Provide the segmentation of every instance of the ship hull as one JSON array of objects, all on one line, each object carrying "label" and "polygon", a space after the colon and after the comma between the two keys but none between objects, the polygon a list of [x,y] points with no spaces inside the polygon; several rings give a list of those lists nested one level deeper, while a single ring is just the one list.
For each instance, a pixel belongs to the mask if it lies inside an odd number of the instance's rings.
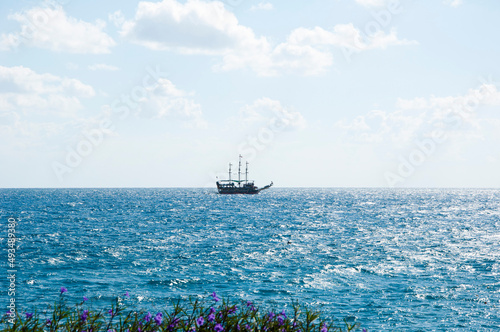
[{"label": "ship hull", "polygon": [[217,187],[219,194],[231,195],[236,194],[251,195],[258,194],[259,192],[272,186],[272,182],[271,184],[260,189],[254,186],[244,186],[240,187],[228,185],[224,185],[217,182]]},{"label": "ship hull", "polygon": [[247,191],[231,190],[223,189],[218,191],[220,195],[221,194],[231,195],[238,194],[245,194],[252,195],[257,194],[260,192],[258,191]]}]

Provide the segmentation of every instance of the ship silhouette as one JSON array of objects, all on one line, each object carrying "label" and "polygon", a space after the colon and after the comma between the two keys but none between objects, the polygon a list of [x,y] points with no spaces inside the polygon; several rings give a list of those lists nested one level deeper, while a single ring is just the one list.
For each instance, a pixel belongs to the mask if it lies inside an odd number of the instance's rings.
[{"label": "ship silhouette", "polygon": [[273,182],[266,186],[259,188],[255,185],[253,180],[248,180],[248,167],[249,163],[246,161],[245,178],[243,181],[241,178],[241,161],[242,157],[240,154],[239,158],[238,177],[237,181],[232,179],[232,172],[231,168],[233,164],[229,163],[229,178],[226,180],[220,180],[216,182],[217,187],[219,194],[257,194],[261,191],[270,188],[273,184]]}]

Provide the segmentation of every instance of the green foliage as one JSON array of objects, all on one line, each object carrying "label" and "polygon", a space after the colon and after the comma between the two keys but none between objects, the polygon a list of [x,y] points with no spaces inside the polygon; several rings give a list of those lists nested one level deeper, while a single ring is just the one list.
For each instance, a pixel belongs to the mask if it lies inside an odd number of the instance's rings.
[{"label": "green foliage", "polygon": [[228,300],[220,300],[214,292],[211,300],[200,301],[191,299],[186,303],[177,302],[171,305],[173,309],[152,313],[144,310],[136,311],[127,308],[119,297],[105,310],[96,310],[91,308],[86,300],[71,307],[67,303],[62,290],[58,300],[44,312],[5,314],[0,320],[0,330],[5,331],[84,332],[147,332],[151,331],[166,332],[191,331],[206,332],[210,331],[219,332],[244,332],[248,331],[263,332],[310,332],[314,331],[323,332],[343,332],[359,330],[359,324],[350,324],[346,321],[339,325],[330,320],[322,318],[319,312],[301,306],[297,303],[293,303],[293,312],[289,315],[284,311],[263,311],[251,302],[232,303]]}]

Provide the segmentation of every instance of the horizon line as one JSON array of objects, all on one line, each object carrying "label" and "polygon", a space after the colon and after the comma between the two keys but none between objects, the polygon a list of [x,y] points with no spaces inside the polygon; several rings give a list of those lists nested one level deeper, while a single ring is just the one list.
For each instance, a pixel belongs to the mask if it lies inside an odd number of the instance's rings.
[{"label": "horizon line", "polygon": [[[282,187],[278,186],[274,186],[274,189],[487,189],[500,190],[500,187],[431,187],[433,186],[425,187],[426,186],[418,187],[404,187],[370,186],[341,186],[337,187],[301,186],[286,186]],[[155,186],[147,187],[135,186],[113,187],[97,187],[93,186],[85,187],[78,187],[73,187],[0,187],[0,190],[5,189],[212,189],[216,191],[218,189],[214,187],[181,187],[177,186],[167,187],[153,187]]]}]

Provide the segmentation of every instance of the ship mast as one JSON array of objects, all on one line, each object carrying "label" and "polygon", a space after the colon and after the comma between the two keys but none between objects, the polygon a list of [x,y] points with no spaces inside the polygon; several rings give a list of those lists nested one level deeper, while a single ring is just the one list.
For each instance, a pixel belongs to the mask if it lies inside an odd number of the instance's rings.
[{"label": "ship mast", "polygon": [[242,156],[240,154],[239,157],[239,161],[238,176],[238,185],[240,188],[241,184],[240,180],[241,170],[241,160]]},{"label": "ship mast", "polygon": [[230,162],[229,165],[229,181],[231,181],[231,176],[232,172],[231,174],[231,168],[232,164]]},{"label": "ship mast", "polygon": [[248,164],[249,164],[247,160],[246,162],[246,166],[245,179],[245,183],[249,182],[248,181]]}]

